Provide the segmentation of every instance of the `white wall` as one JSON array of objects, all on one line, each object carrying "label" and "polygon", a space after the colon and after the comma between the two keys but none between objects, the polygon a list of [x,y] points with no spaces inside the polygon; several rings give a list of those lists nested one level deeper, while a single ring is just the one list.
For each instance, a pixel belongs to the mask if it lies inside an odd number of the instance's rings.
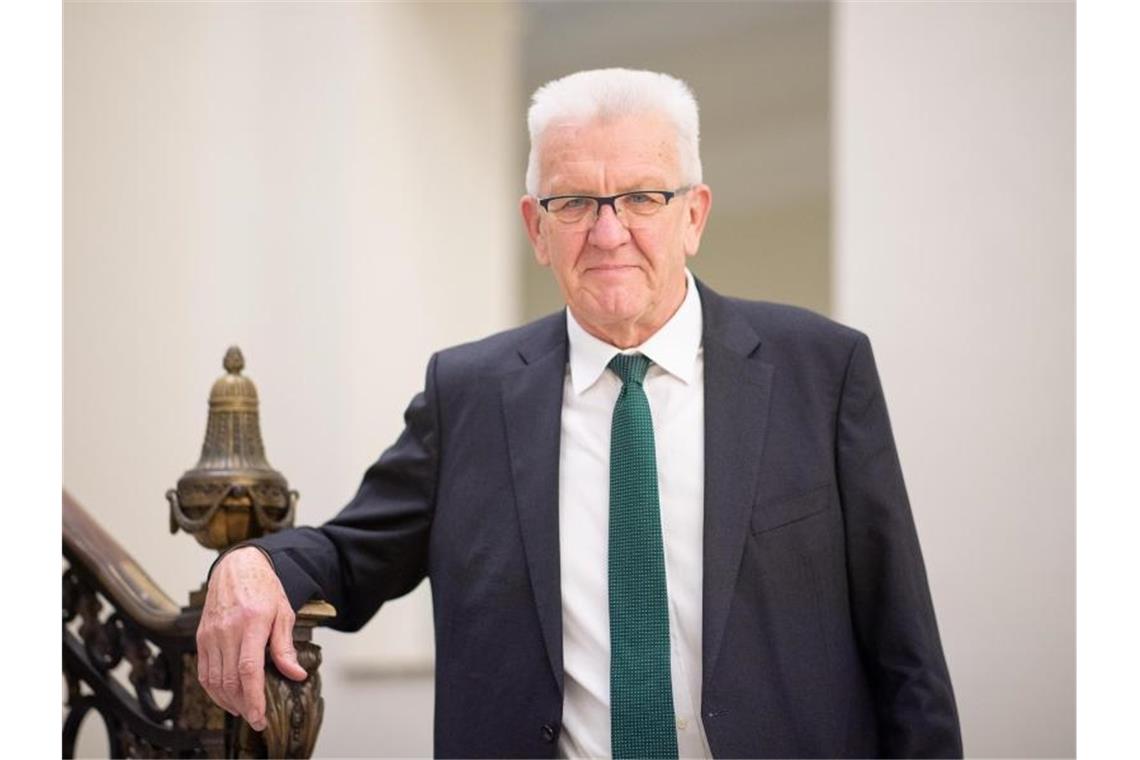
[{"label": "white wall", "polygon": [[[180,604],[201,581],[213,556],[184,534],[168,535],[164,493],[197,459],[205,430],[207,396],[228,344],[240,344],[261,395],[261,422],[269,460],[301,493],[299,521],[316,524],[335,513],[352,495],[365,468],[398,435],[404,406],[419,388],[429,351],[517,323],[516,211],[525,158],[516,147],[516,8],[497,5],[170,3],[69,3],[65,5],[64,258],[64,484]],[[324,631],[326,718],[317,752],[324,755],[430,754],[431,689],[422,672],[431,659],[430,607],[425,588],[385,609],[363,634],[351,637]],[[344,679],[361,663],[420,668],[406,689]],[[352,707],[361,703],[377,706],[365,715]]]},{"label": "white wall", "polygon": [[959,704],[968,756],[1072,757],[1075,752],[1074,417],[1074,12],[1071,3],[840,3],[834,19],[835,154],[833,294],[836,318],[867,331],[874,345],[932,584],[940,625]]}]

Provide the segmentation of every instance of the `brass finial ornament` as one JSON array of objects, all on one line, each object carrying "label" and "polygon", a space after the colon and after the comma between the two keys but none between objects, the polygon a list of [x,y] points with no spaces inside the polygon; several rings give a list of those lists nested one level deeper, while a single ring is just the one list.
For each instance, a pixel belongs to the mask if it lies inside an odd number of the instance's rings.
[{"label": "brass finial ornament", "polygon": [[196,466],[184,474],[175,487],[165,494],[170,504],[170,529],[172,534],[181,529],[192,534],[201,545],[221,551],[239,542],[292,526],[298,494],[289,490],[285,478],[267,463],[260,431],[258,395],[253,381],[241,375],[245,362],[239,347],[231,346],[226,353],[222,364],[226,373],[215,382],[210,394],[207,428],[200,458]]}]

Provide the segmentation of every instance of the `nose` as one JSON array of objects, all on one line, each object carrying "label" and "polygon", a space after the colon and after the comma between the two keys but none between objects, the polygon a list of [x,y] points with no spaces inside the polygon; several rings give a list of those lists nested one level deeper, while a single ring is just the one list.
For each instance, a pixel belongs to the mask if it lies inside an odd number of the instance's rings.
[{"label": "nose", "polygon": [[614,249],[625,243],[629,237],[629,231],[617,216],[614,208],[610,205],[606,205],[599,208],[597,218],[590,231],[589,242],[600,249]]}]

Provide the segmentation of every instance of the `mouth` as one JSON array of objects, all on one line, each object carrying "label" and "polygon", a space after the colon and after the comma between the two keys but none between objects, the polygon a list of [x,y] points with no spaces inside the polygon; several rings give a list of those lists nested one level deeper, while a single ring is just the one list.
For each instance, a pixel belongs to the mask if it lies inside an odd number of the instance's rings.
[{"label": "mouth", "polygon": [[586,267],[585,273],[615,274],[635,271],[639,268],[635,265],[611,264],[601,264],[590,267]]}]

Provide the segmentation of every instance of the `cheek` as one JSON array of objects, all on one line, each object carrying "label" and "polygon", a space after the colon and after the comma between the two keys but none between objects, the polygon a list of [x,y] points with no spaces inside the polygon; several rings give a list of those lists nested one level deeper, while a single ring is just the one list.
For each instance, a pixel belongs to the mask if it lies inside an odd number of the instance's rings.
[{"label": "cheek", "polygon": [[572,235],[563,233],[558,235],[552,235],[548,243],[548,249],[551,253],[552,258],[566,268],[573,268],[579,259],[584,246],[585,235]]},{"label": "cheek", "polygon": [[575,269],[581,247],[565,239],[553,238],[548,241],[546,249],[549,265],[558,279],[564,281],[568,281],[576,278]]},{"label": "cheek", "polygon": [[640,235],[636,239],[636,244],[653,272],[659,273],[670,268],[673,264],[674,254],[672,250],[676,245],[676,239],[666,234],[647,234]]}]

